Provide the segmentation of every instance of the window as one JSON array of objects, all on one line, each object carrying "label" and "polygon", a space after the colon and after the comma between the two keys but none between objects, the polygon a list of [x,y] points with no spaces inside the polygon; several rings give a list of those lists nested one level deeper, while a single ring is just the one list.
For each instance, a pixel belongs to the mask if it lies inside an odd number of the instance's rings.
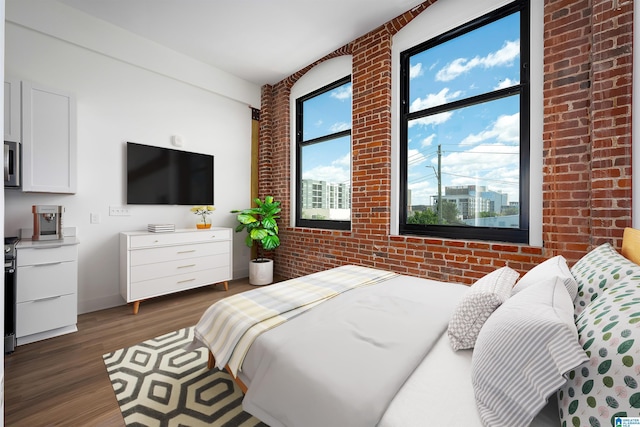
[{"label": "window", "polygon": [[350,77],[346,77],[296,100],[296,147],[297,187],[296,226],[333,229],[349,229],[351,213],[351,114],[352,97]]},{"label": "window", "polygon": [[399,228],[401,233],[453,238],[476,239],[526,243],[529,237],[529,58],[529,20],[528,1],[517,1],[401,53],[400,138],[400,191]]}]

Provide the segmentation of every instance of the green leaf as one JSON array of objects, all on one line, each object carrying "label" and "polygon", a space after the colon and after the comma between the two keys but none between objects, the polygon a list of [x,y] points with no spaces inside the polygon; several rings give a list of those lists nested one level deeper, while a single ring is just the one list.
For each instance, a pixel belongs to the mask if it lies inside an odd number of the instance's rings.
[{"label": "green leaf", "polygon": [[591,338],[585,342],[583,346],[583,349],[586,350],[593,344],[594,340],[594,338]]},{"label": "green leaf", "polygon": [[634,408],[640,408],[640,393],[634,393],[629,399],[630,406]]},{"label": "green leaf", "polygon": [[603,377],[603,381],[602,379],[604,385],[609,388],[613,387],[614,383],[613,378],[609,376]]},{"label": "green leaf", "polygon": [[618,346],[618,353],[621,354],[622,354],[628,351],[632,346],[634,342],[634,339],[630,339],[622,343]]},{"label": "green leaf", "polygon": [[586,395],[587,394],[592,390],[594,383],[594,381],[593,380],[589,380],[585,382],[582,387],[582,393]]},{"label": "green leaf", "polygon": [[633,366],[634,362],[634,360],[632,356],[627,355],[622,358],[622,361],[625,366],[629,367]]},{"label": "green leaf", "polygon": [[261,240],[268,236],[268,234],[266,230],[259,228],[255,228],[251,230],[250,235],[251,239],[256,240]]},{"label": "green leaf", "polygon": [[636,379],[628,375],[624,377],[624,381],[628,388],[634,389],[638,387],[638,383]]},{"label": "green leaf", "polygon": [[619,323],[617,321],[609,324],[602,329],[602,332],[606,332],[613,328],[614,327]]},{"label": "green leaf", "polygon": [[269,235],[264,238],[263,238],[261,242],[262,246],[265,250],[270,250],[274,249],[279,246],[280,242],[278,236],[273,236]]},{"label": "green leaf", "polygon": [[568,413],[570,414],[574,414],[577,410],[579,405],[579,401],[578,400],[575,400],[571,401],[568,407]]},{"label": "green leaf", "polygon": [[237,220],[242,224],[246,224],[255,223],[257,220],[253,215],[249,214],[242,213],[237,216]]},{"label": "green leaf", "polygon": [[589,425],[592,427],[601,427],[601,425],[598,419],[592,416],[590,416],[589,419]]},{"label": "green leaf", "polygon": [[572,425],[575,427],[580,427],[580,418],[578,417],[573,417],[572,420]]},{"label": "green leaf", "polygon": [[619,406],[619,404],[615,398],[611,396],[607,396],[605,399],[606,402],[608,406],[614,409],[618,408]]},{"label": "green leaf", "polygon": [[590,397],[587,397],[587,405],[592,408],[595,408],[597,404],[597,403],[596,399],[592,396],[588,396]]}]

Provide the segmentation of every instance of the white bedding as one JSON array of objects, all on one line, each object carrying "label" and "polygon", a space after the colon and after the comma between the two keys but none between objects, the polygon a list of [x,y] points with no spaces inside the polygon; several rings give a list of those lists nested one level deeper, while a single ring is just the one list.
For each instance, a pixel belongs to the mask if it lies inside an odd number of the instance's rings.
[{"label": "white bedding", "polygon": [[[401,387],[384,412],[377,426],[384,427],[403,427],[446,426],[482,426],[477,410],[471,378],[471,350],[452,351],[445,328],[440,330],[433,347]],[[261,353],[268,344],[271,335],[277,335],[281,326],[260,336],[248,352],[239,377],[251,390],[251,382],[263,357]],[[534,421],[531,426],[559,426],[557,408],[554,395],[552,402]],[[445,284],[449,290],[458,289],[454,292],[445,292],[454,305],[466,292],[467,288],[461,285]],[[411,278],[425,282],[421,285],[429,288],[430,282],[443,284],[423,279]],[[275,339],[282,345],[284,337]],[[297,319],[292,319],[288,324],[295,324]],[[313,314],[314,310],[300,317]],[[366,394],[366,389],[361,391]]]},{"label": "white bedding", "polygon": [[[472,350],[453,351],[445,332],[435,346],[396,395],[377,427],[424,427],[427,420],[429,426],[448,427],[482,427],[475,401],[473,388],[471,382],[471,368]],[[556,427],[560,425],[555,396],[553,396],[548,404],[532,423],[531,427]]]},{"label": "white bedding", "polygon": [[332,426],[369,427],[377,424],[396,393],[444,333],[458,301],[468,290],[467,286],[426,280],[408,276],[397,276],[382,283],[352,290],[319,305],[258,337],[247,354],[241,372],[247,375],[248,392],[242,404],[245,410],[273,427],[315,426],[319,427]]}]

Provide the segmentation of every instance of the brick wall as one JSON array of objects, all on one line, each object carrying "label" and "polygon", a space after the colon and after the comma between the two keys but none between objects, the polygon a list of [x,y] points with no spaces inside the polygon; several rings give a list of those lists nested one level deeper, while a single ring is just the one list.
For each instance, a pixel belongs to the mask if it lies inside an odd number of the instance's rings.
[{"label": "brick wall", "polygon": [[[543,174],[543,249],[525,245],[390,235],[391,175],[391,37],[416,16],[425,11],[435,1],[428,1],[352,42],[277,84],[264,86],[262,91],[259,175],[261,197],[269,193],[282,202],[283,215],[279,223],[282,245],[275,251],[276,273],[283,277],[295,277],[344,264],[355,263],[433,279],[469,283],[498,267],[506,265],[523,272],[545,259],[558,254],[564,255],[571,264],[591,248],[606,241],[620,247],[623,228],[631,225],[631,165],[632,1],[594,0],[586,1],[546,0],[544,12],[544,93],[543,170],[530,172]],[[317,63],[345,54],[353,54],[352,201],[352,230],[340,231],[295,228],[290,223],[290,150],[289,93],[294,83]]]}]

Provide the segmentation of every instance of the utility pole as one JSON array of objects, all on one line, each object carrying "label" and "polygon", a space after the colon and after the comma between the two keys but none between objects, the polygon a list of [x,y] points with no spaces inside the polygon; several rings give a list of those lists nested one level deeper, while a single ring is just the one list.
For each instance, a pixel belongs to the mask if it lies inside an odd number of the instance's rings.
[{"label": "utility pole", "polygon": [[439,144],[437,153],[438,157],[438,170],[437,174],[438,184],[438,224],[442,224],[442,190],[441,167],[441,144]]},{"label": "utility pole", "polygon": [[442,224],[442,195],[441,164],[441,146],[439,143],[437,152],[438,156],[438,163],[437,170],[432,166],[428,166],[433,169],[437,179],[438,183],[437,213],[438,217],[438,224]]}]

